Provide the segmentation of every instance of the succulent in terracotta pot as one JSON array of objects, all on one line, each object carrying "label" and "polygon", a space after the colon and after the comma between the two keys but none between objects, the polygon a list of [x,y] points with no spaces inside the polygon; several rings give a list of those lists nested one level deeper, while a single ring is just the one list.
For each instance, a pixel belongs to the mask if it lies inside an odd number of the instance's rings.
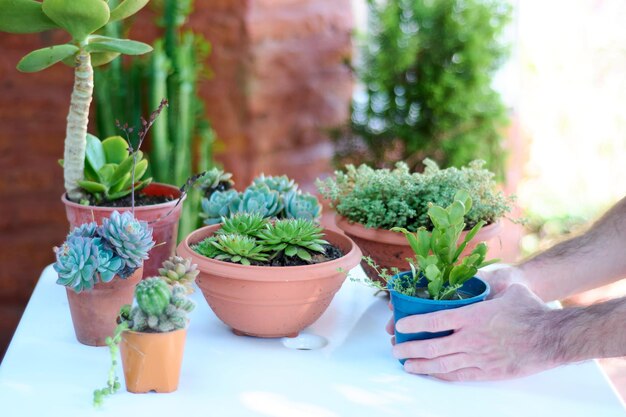
[{"label": "succulent in terracotta pot", "polygon": [[351,240],[343,235],[322,228],[310,219],[284,219],[268,220],[259,213],[240,213],[228,218],[223,218],[223,224],[204,227],[193,232],[182,241],[177,250],[179,255],[194,260],[200,272],[197,282],[211,308],[222,321],[231,327],[236,334],[263,337],[294,336],[318,319],[326,309],[346,278],[342,270],[349,270],[360,262],[361,252]]},{"label": "succulent in terracotta pot", "polygon": [[114,211],[109,218],[104,219],[102,225],[98,226],[95,222],[84,224],[74,229],[60,247],[55,248],[56,261],[53,266],[58,275],[57,283],[66,287],[73,322],[77,338],[81,343],[98,346],[104,345],[105,339],[113,331],[115,318],[120,307],[131,301],[134,286],[142,277],[143,263],[148,257],[148,253],[154,245],[152,238],[152,230],[147,223],[138,220],[129,212],[121,213]]},{"label": "succulent in terracotta pot", "polygon": [[[336,224],[357,243],[366,256],[370,256],[380,265],[389,269],[393,267],[402,268],[406,258],[412,256],[411,248],[403,237],[390,231],[396,226],[414,232],[421,227],[432,229],[433,225],[428,213],[431,203],[445,207],[453,202],[455,193],[460,190],[466,191],[474,202],[465,219],[466,223],[462,236],[481,220],[486,223],[475,242],[488,241],[499,234],[500,221],[511,209],[513,197],[507,197],[498,189],[493,173],[483,168],[483,161],[475,161],[464,167],[440,169],[434,162],[427,159],[423,161],[426,168],[423,173],[411,173],[404,162],[397,163],[394,169],[374,169],[366,165],[359,166],[347,165],[344,171],[336,171],[335,176],[317,182],[317,187],[324,198],[330,201],[337,214]],[[378,274],[365,262],[361,263],[370,278],[376,278]],[[470,242],[466,249],[466,253],[475,245]]]},{"label": "succulent in terracotta pot", "polygon": [[[378,267],[372,260],[367,259],[371,266],[376,269],[391,294],[395,322],[409,315],[420,314],[459,307],[484,300],[489,295],[489,285],[476,276],[478,269],[497,262],[497,260],[486,261],[487,245],[483,242],[476,245],[468,255],[463,255],[464,250],[472,239],[478,234],[485,222],[480,221],[461,239],[461,233],[465,227],[464,219],[473,204],[467,192],[457,192],[452,204],[445,208],[432,204],[427,213],[434,226],[430,231],[423,227],[413,233],[403,228],[394,228],[393,231],[402,233],[413,251],[413,259],[409,262],[410,270],[405,272],[393,271]],[[451,331],[435,333],[424,332],[411,334],[401,333],[395,330],[397,344],[410,340],[433,338],[448,335]],[[379,281],[368,281],[377,288],[384,286]]]},{"label": "succulent in terracotta pot", "polygon": [[176,282],[172,287],[161,277],[152,277],[142,281],[136,286],[134,292],[135,306],[125,305],[120,310],[113,336],[107,338],[112,362],[106,387],[94,391],[93,401],[95,406],[100,406],[106,396],[113,394],[119,390],[121,384],[115,373],[118,351],[121,355],[126,386],[128,392],[143,393],[152,391],[163,393],[175,391],[178,386],[188,323],[188,314],[195,308],[195,304],[187,298],[187,289]]}]

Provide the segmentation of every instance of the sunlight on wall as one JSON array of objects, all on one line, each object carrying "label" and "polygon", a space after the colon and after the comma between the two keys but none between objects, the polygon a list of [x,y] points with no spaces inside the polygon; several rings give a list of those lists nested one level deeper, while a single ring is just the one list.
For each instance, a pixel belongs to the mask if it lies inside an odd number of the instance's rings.
[{"label": "sunlight on wall", "polygon": [[626,32],[623,28],[626,21],[626,3],[622,0],[550,0],[525,0],[519,4],[519,43],[521,66],[520,118],[530,138],[528,161],[525,168],[525,178],[518,191],[520,202],[529,212],[544,218],[571,216],[588,218],[596,215],[626,194]]}]

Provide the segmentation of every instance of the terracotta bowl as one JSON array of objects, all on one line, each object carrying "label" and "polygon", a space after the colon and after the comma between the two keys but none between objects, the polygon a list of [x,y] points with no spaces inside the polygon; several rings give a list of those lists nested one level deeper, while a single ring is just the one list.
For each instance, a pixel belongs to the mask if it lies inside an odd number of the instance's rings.
[{"label": "terracotta bowl", "polygon": [[302,330],[317,320],[327,308],[346,278],[346,272],[357,265],[361,258],[361,252],[351,239],[339,233],[324,229],[325,239],[342,250],[345,256],[331,261],[313,265],[281,267],[248,266],[215,260],[202,256],[191,249],[191,245],[195,244],[212,235],[221,225],[213,225],[196,230],[182,241],[177,250],[179,256],[192,259],[198,266],[200,273],[196,281],[211,308],[222,321],[231,327],[236,334],[270,338],[275,337],[295,337]]},{"label": "terracotta bowl", "polygon": [[[414,254],[403,234],[382,229],[367,228],[361,224],[351,222],[347,219],[341,216],[337,215],[335,220],[338,227],[357,244],[365,256],[370,256],[380,267],[390,269],[395,267],[401,271],[408,270],[408,263],[405,259],[414,257]],[[497,236],[500,233],[501,225],[500,221],[483,227],[467,246],[463,252],[462,256],[469,254],[476,246],[479,242],[488,242]],[[360,263],[370,279],[378,280],[378,276],[374,269],[369,266],[364,260]],[[460,239],[463,240],[467,232],[462,232]]]}]

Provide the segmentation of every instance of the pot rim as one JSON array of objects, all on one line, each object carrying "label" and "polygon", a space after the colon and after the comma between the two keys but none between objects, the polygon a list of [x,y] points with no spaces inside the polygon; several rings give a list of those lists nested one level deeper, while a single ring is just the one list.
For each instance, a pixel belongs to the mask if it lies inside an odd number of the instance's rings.
[{"label": "pot rim", "polygon": [[[336,214],[336,223],[339,228],[345,232],[360,238],[370,240],[375,240],[387,244],[403,246],[407,246],[408,242],[402,233],[394,232],[388,229],[374,228],[370,228],[360,223],[354,222],[343,216],[337,213]],[[483,234],[494,235],[498,233],[501,227],[502,220],[500,219],[492,223],[486,225],[482,227],[478,235]],[[461,236],[463,236],[470,230],[464,230]]]},{"label": "pot rim", "polygon": [[129,329],[123,330],[122,335],[126,333],[127,333],[144,337],[152,337],[150,336],[159,337],[165,337],[169,335],[181,332],[186,332],[189,326],[190,325],[188,325],[183,328],[170,331],[166,332],[146,332],[136,331]]},{"label": "pot rim", "polygon": [[[255,277],[254,272],[265,271],[263,272],[271,271],[277,274],[288,272],[306,272],[309,276],[302,279],[309,279],[314,278],[310,273],[314,271],[336,270],[349,264],[354,264],[351,268],[359,264],[362,254],[359,248],[349,237],[342,234],[326,228],[322,229],[325,235],[332,243],[342,239],[349,244],[350,250],[341,257],[330,261],[310,265],[290,266],[267,266],[245,265],[216,260],[202,255],[196,252],[191,248],[191,244],[197,243],[201,240],[212,235],[214,231],[221,227],[221,224],[207,226],[197,229],[184,238],[178,246],[177,250],[178,256],[195,258],[205,264],[222,271],[235,269],[248,274],[246,279],[254,281],[262,281],[266,280]],[[293,276],[291,280],[299,280],[298,276]],[[202,266],[198,261],[198,268],[202,268]],[[200,234],[202,239],[197,238]],[[213,270],[212,273],[218,272]]]},{"label": "pot rim", "polygon": [[393,276],[387,285],[390,292],[391,293],[402,300],[415,303],[420,303],[432,305],[459,306],[463,306],[469,304],[475,300],[477,301],[489,295],[490,291],[490,284],[478,276],[474,276],[467,281],[468,282],[472,280],[477,280],[485,285],[485,290],[478,294],[472,296],[472,297],[460,300],[435,300],[405,295],[389,288],[389,283],[403,275],[411,274],[413,271],[404,271]]},{"label": "pot rim", "polygon": [[[156,182],[148,185],[144,190],[154,185],[165,187],[173,191],[174,191],[175,199],[167,202],[157,204],[141,206],[135,206],[135,211],[143,211],[154,210],[162,208],[167,208],[178,203],[182,208],[182,204],[186,198],[187,194],[183,195],[179,204],[178,199],[182,193],[181,193],[179,188],[170,184],[160,183]],[[117,207],[85,205],[70,201],[67,197],[67,193],[63,193],[60,200],[67,206],[77,209],[87,210],[88,209],[106,212],[121,211],[129,211],[133,208],[131,206]]]}]

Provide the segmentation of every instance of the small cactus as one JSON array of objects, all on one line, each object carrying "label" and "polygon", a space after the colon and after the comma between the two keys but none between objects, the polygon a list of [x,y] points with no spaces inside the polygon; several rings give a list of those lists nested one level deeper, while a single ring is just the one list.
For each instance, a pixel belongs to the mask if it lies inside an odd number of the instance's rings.
[{"label": "small cactus", "polygon": [[192,264],[190,259],[186,259],[178,256],[173,256],[163,262],[163,267],[158,270],[161,277],[168,285],[172,286],[177,283],[182,285],[187,289],[187,293],[193,293],[193,283],[199,273],[196,264]]},{"label": "small cactus", "polygon": [[165,281],[159,278],[156,277],[143,280],[136,286],[135,295],[138,306],[147,314],[157,316],[162,314],[170,303],[171,293],[169,287]]}]

